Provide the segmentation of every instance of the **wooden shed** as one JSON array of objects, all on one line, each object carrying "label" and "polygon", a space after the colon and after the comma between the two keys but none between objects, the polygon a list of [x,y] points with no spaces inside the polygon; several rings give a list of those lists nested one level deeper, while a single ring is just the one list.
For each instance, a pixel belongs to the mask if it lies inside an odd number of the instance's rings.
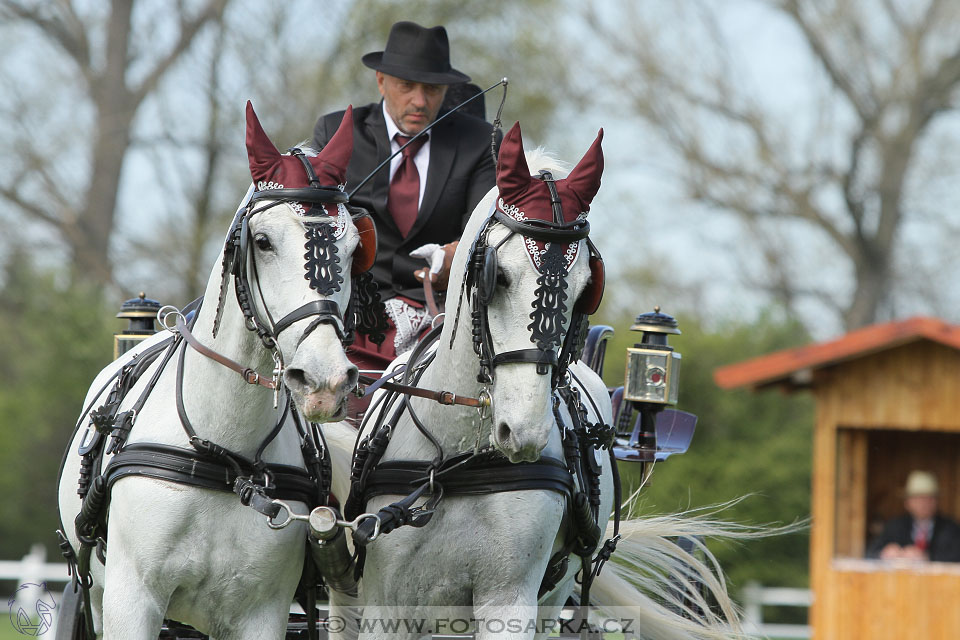
[{"label": "wooden shed", "polygon": [[717,369],[713,376],[720,388],[780,389],[787,392],[810,390],[816,403],[812,471],[812,517],[810,571],[813,602],[809,615],[814,637],[823,640],[841,639],[900,640],[911,638],[954,640],[960,637],[960,563],[864,560],[865,545],[886,519],[903,513],[903,487],[909,471],[922,468],[936,474],[940,487],[940,511],[960,521],[960,328],[935,318],[917,317],[907,320],[871,326],[847,334],[835,340],[778,352]]}]

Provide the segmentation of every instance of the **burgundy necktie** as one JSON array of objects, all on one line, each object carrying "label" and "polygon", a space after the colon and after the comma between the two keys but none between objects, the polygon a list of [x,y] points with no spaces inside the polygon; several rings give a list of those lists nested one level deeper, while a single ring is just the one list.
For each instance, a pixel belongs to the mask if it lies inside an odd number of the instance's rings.
[{"label": "burgundy necktie", "polygon": [[914,545],[922,551],[928,550],[929,542],[928,528],[923,526],[917,526],[914,538]]},{"label": "burgundy necktie", "polygon": [[[392,178],[388,195],[387,208],[398,227],[403,237],[407,236],[415,222],[419,206],[420,181],[419,174],[413,158],[427,140],[427,135],[416,140],[402,151],[402,159]],[[401,147],[412,138],[396,133],[395,138]]]}]

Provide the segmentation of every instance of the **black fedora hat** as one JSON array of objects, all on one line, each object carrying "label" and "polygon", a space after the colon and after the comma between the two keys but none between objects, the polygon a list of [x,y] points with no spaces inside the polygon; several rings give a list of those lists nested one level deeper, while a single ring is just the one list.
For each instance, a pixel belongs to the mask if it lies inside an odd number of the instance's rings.
[{"label": "black fedora hat", "polygon": [[362,57],[362,61],[366,66],[384,73],[411,81],[432,84],[455,84],[469,81],[470,77],[452,68],[449,61],[449,45],[446,31],[443,26],[426,28],[410,21],[401,21],[393,25],[384,51],[368,53]]}]

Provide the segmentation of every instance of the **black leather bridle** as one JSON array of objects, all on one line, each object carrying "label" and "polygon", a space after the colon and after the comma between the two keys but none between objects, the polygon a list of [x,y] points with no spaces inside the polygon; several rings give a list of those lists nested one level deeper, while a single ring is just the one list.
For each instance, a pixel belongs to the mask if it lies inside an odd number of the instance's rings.
[{"label": "black leather bridle", "polygon": [[[302,159],[311,181],[317,186],[291,189],[267,189],[254,192],[246,206],[239,211],[231,227],[224,253],[220,297],[214,328],[214,336],[218,330],[229,277],[233,278],[237,301],[245,318],[248,329],[255,331],[266,348],[277,353],[277,339],[282,332],[298,321],[313,317],[315,319],[300,338],[300,343],[321,324],[333,324],[341,341],[348,344],[351,340],[345,325],[343,314],[335,301],[326,299],[310,301],[275,321],[264,304],[265,318],[253,300],[249,272],[254,273],[256,286],[262,300],[259,278],[256,278],[257,266],[250,249],[251,237],[249,222],[251,217],[281,204],[304,203],[312,205],[303,215],[308,246],[311,241],[325,245],[328,264],[312,265],[308,256],[305,268],[312,287],[325,296],[339,290],[343,280],[335,245],[330,247],[335,241],[330,232],[332,220],[322,205],[327,204],[341,205],[348,201],[347,195],[338,188],[319,186],[312,166],[301,153],[295,155]],[[364,212],[350,216],[355,219],[369,216]],[[311,267],[320,274],[311,279]]]},{"label": "black leather bridle", "polygon": [[[464,292],[469,296],[474,350],[479,360],[478,383],[492,384],[496,367],[509,363],[532,363],[537,365],[537,373],[544,375],[553,371],[552,388],[557,389],[582,340],[580,333],[587,314],[581,314],[575,305],[570,329],[565,331],[568,268],[563,260],[563,246],[586,238],[591,258],[599,259],[599,254],[588,238],[591,226],[584,217],[565,223],[562,208],[553,176],[547,171],[540,171],[540,177],[549,189],[554,221],[532,220],[519,221],[496,209],[477,235],[460,298],[461,304]],[[537,297],[533,303],[532,323],[528,325],[535,347],[496,353],[489,327],[487,311],[495,292],[498,268],[497,251],[513,234],[528,239],[551,243],[545,255],[538,282]],[[500,224],[510,232],[494,246],[489,245],[489,233],[496,224]],[[455,323],[459,322],[459,303]],[[457,330],[456,323],[450,343]]]}]

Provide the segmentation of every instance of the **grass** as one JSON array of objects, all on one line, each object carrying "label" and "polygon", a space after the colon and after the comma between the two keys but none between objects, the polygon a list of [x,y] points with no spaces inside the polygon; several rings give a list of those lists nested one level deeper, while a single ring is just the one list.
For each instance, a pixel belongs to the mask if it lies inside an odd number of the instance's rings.
[{"label": "grass", "polygon": [[[0,640],[23,640],[31,636],[29,636],[19,633],[10,621],[10,617],[8,611],[5,610],[0,613]],[[6,608],[6,604],[4,601],[4,609]]]}]

